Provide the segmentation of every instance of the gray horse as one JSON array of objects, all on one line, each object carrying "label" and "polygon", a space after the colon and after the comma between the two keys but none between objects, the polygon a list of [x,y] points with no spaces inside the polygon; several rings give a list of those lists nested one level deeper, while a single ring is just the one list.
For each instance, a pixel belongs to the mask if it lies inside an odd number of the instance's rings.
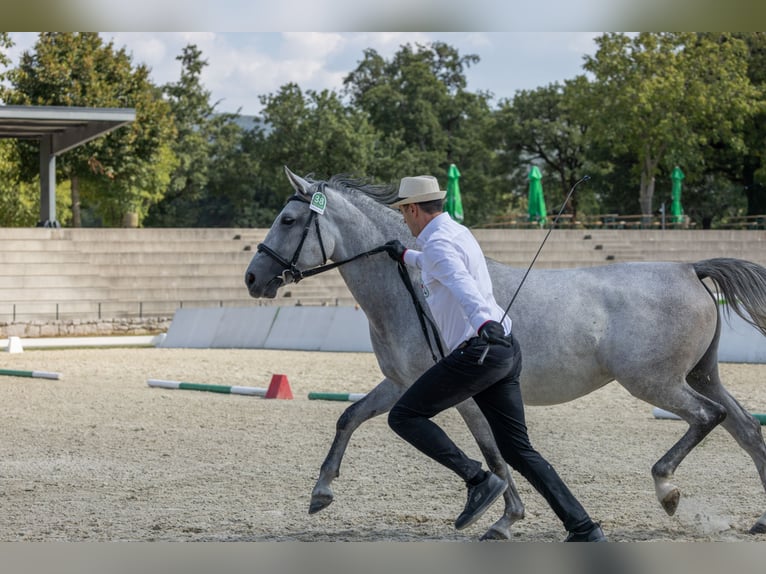
[{"label": "gray horse", "polygon": [[[530,271],[509,312],[525,358],[521,381],[526,405],[550,405],[577,399],[615,380],[636,397],[679,416],[689,424],[688,430],[651,468],[658,502],[672,516],[679,505],[680,490],[672,481],[677,466],[719,422],[751,457],[766,490],[766,448],[759,423],[724,388],[719,377],[717,353],[721,326],[716,295],[702,280],[708,278],[736,312],[766,335],[766,269],[750,262],[726,258],[687,263],[620,263],[590,268]],[[410,296],[389,257],[375,254],[374,248],[394,238],[410,246],[413,240],[398,211],[387,206],[397,194],[395,188],[371,185],[338,175],[325,182],[302,178],[284,168],[295,192],[274,222],[247,269],[244,280],[252,297],[274,298],[280,287],[337,265],[350,291],[368,318],[373,349],[384,379],[361,400],[348,407],[338,420],[335,437],[312,493],[309,513],[317,512],[333,502],[332,480],[339,476],[340,463],[353,431],[366,420],[389,411],[408,385],[433,364],[434,352]],[[457,407],[492,470],[509,480],[503,515],[481,538],[509,539],[511,524],[524,517],[524,506],[484,418],[471,399]],[[527,270],[514,269],[488,258],[497,302],[505,308]],[[766,512],[750,528],[753,533],[766,532]],[[429,313],[420,293],[416,293],[418,303]],[[415,270],[410,272],[412,282],[419,285]]]}]

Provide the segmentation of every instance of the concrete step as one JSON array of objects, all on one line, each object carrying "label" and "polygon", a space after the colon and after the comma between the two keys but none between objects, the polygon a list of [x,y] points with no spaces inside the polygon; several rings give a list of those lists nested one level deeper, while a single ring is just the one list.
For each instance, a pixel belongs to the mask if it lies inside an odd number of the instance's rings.
[{"label": "concrete step", "polygon": [[74,241],[141,241],[156,242],[161,241],[166,242],[190,240],[229,240],[236,241],[235,237],[242,234],[245,230],[237,228],[140,228],[136,229],[126,228],[67,228],[54,231],[54,236]]},{"label": "concrete step", "polygon": [[240,299],[246,300],[250,298],[243,283],[242,287],[217,287],[175,286],[155,288],[135,288],[113,287],[108,290],[108,296],[104,300],[125,301],[166,301],[170,300],[177,301],[195,300],[200,301],[212,301]]},{"label": "concrete step", "polygon": [[47,262],[25,263],[4,263],[0,262],[0,276],[35,275],[97,275],[90,265],[76,262]]},{"label": "concrete step", "polygon": [[5,239],[0,242],[0,251],[7,252],[50,252],[69,251],[76,252],[77,250],[70,241],[63,241],[52,239],[44,239],[34,238],[32,239]]},{"label": "concrete step", "polygon": [[107,277],[99,276],[99,283],[111,289],[157,289],[180,288],[234,288],[246,291],[243,273],[218,276],[209,275],[191,276],[176,275],[158,276],[133,276]]},{"label": "concrete step", "polygon": [[126,265],[104,265],[92,266],[91,270],[96,272],[101,276],[114,278],[119,277],[192,277],[207,276],[220,277],[237,275],[243,279],[247,266],[246,264],[240,264],[236,263],[186,263],[178,264],[168,263],[164,264]]},{"label": "concrete step", "polygon": [[157,252],[164,253],[187,252],[205,253],[238,252],[245,251],[245,245],[240,241],[231,240],[195,239],[178,240],[166,239],[168,240],[147,241],[126,240],[122,241],[108,240],[102,241],[94,240],[84,241],[80,240],[67,243],[76,251],[90,254],[105,253],[148,253]]},{"label": "concrete step", "polygon": [[103,277],[85,274],[49,275],[39,275],[25,274],[23,275],[0,275],[0,289],[9,289],[13,288],[17,289],[40,288],[55,289],[64,288],[91,288],[95,287],[104,288],[109,287],[107,282]]},{"label": "concrete step", "polygon": [[26,287],[0,287],[0,301],[7,302],[49,302],[77,300],[85,300],[104,301],[110,298],[108,289],[96,287],[75,287],[61,286],[49,287],[30,286]]},{"label": "concrete step", "polygon": [[[26,264],[39,264],[44,265],[64,263],[75,267],[84,265],[88,263],[88,259],[87,255],[73,251],[51,250],[27,251],[16,250],[16,251],[0,250],[0,273],[3,271],[2,267],[7,265]],[[0,243],[0,249],[4,246],[1,241]]]},{"label": "concrete step", "polygon": [[120,267],[131,266],[158,265],[179,265],[189,263],[203,264],[230,263],[235,263],[243,266],[243,273],[253,256],[253,252],[223,250],[215,251],[188,251],[184,250],[172,251],[155,251],[148,252],[144,251],[132,252],[128,251],[124,252],[109,251],[91,252],[84,254],[87,262],[95,266],[116,266]]}]

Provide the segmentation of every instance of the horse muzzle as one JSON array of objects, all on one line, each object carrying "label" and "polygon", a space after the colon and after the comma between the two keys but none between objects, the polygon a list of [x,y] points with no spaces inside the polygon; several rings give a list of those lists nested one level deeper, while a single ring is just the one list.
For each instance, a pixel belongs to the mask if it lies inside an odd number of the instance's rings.
[{"label": "horse muzzle", "polygon": [[287,283],[283,276],[274,276],[267,282],[263,283],[258,281],[256,276],[253,272],[249,271],[245,273],[245,283],[248,289],[250,296],[254,298],[275,298],[278,290],[281,286]]}]

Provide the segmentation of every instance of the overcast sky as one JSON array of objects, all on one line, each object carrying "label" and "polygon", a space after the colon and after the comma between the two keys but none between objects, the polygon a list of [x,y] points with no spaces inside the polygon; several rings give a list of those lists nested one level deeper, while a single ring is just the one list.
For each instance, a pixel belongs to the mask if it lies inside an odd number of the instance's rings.
[{"label": "overcast sky", "polygon": [[[203,72],[202,82],[212,92],[212,101],[220,101],[216,109],[223,112],[239,112],[245,115],[257,115],[261,108],[258,96],[277,92],[286,83],[295,82],[304,90],[340,89],[344,77],[356,67],[366,48],[373,48],[385,58],[390,58],[401,45],[442,41],[456,48],[461,55],[477,54],[481,61],[466,71],[470,91],[488,91],[494,94],[493,104],[504,98],[511,98],[517,90],[535,88],[572,78],[582,73],[583,56],[595,52],[594,38],[600,33],[578,32],[308,32],[287,33],[276,32],[111,32],[102,34],[105,40],[113,40],[117,48],[125,46],[132,55],[134,63],[145,63],[152,71],[152,78],[156,85],[177,81],[180,76],[180,64],[175,58],[186,44],[196,44],[209,64]],[[15,65],[21,52],[33,48],[38,34],[30,32],[12,32],[11,37],[17,45],[8,53]]]}]

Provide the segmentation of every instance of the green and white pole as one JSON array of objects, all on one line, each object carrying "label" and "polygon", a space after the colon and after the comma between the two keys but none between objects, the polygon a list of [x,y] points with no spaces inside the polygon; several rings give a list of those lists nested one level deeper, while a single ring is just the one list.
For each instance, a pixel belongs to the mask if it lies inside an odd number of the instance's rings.
[{"label": "green and white pole", "polygon": [[[652,411],[655,418],[662,419],[679,420],[683,420],[679,416],[675,414],[665,410],[658,407],[654,407]],[[766,425],[766,414],[760,413],[750,413],[755,419],[759,421],[761,425]]]},{"label": "green and white pole", "polygon": [[255,396],[265,396],[267,392],[267,388],[262,388],[242,386],[230,386],[194,383],[177,381],[154,379],[149,379],[147,382],[150,387],[169,389],[190,390],[213,392],[228,394],[233,394]]},{"label": "green and white pole", "polygon": [[339,393],[317,392],[311,392],[307,395],[309,400],[323,400],[346,401],[355,402],[365,397],[367,393]]},{"label": "green and white pole", "polygon": [[41,371],[30,371],[16,370],[0,369],[0,375],[21,377],[34,378],[40,378],[58,380],[62,378],[61,373]]}]

